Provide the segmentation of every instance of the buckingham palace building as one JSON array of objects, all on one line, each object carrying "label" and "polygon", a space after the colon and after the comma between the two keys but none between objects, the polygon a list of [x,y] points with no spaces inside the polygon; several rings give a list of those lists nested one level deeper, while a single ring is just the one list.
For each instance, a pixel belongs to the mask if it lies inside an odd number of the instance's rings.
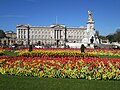
[{"label": "buckingham palace building", "polygon": [[[54,24],[47,26],[33,26],[29,24],[21,24],[17,25],[16,30],[17,28],[17,43],[24,45],[42,45],[46,46],[44,45],[55,46],[60,47],[67,43],[81,43],[86,44],[95,43],[99,43],[96,32],[94,27],[94,23],[95,23],[92,16],[92,12],[90,11],[88,11],[88,19],[87,24],[86,26],[74,27],[68,27],[63,24]],[[91,43],[91,39],[93,39],[92,41]]]}]

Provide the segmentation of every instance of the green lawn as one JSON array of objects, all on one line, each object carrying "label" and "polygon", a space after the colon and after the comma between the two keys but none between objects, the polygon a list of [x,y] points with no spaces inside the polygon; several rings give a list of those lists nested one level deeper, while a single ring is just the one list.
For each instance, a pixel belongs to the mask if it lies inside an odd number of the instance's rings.
[{"label": "green lawn", "polygon": [[0,75],[0,90],[120,90],[120,81],[109,81],[97,80],[99,81],[94,80],[88,81],[90,80],[80,79],[67,79],[49,78],[45,78],[29,77],[24,77],[14,76],[4,75]]},{"label": "green lawn", "polygon": [[14,52],[16,51],[7,50],[2,52],[5,54],[3,55],[12,56],[17,56],[18,53]]},{"label": "green lawn", "polygon": [[97,56],[100,58],[120,58],[120,56],[112,56],[102,55]]}]

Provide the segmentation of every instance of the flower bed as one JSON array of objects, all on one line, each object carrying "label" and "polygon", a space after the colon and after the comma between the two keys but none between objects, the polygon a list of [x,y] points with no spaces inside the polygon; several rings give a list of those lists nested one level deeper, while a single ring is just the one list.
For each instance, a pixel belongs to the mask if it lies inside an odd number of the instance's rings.
[{"label": "flower bed", "polygon": [[97,80],[120,80],[120,58],[106,58],[88,57],[64,57],[60,58],[46,57],[33,57],[35,58],[29,57],[22,57],[24,56],[16,57],[9,57],[1,56],[0,59],[0,73],[3,74],[15,75],[22,76],[28,76],[43,77],[61,78],[76,78],[87,79],[92,80],[90,79]]},{"label": "flower bed", "polygon": [[23,50],[19,51],[18,57],[19,56],[29,56],[27,57],[32,56],[32,57],[39,56],[40,57],[45,56],[60,57],[69,57],[73,56],[78,57],[85,56],[89,57],[98,56],[107,56],[120,57],[120,50],[106,49],[85,49],[85,53],[80,53],[82,52],[78,49],[34,49],[32,50],[34,51],[30,52],[26,49],[27,50]]},{"label": "flower bed", "polygon": [[[98,80],[96,79],[103,80],[120,80],[120,57],[119,59],[120,54],[120,50],[104,49],[85,49],[85,53],[81,53],[80,50],[76,49],[33,49],[32,53],[27,50],[29,49],[23,49],[14,51],[14,53],[19,53],[18,55],[14,57],[6,56],[0,56],[0,73],[3,74],[15,75],[22,76],[28,76],[43,77],[62,78],[77,78],[93,80]],[[97,57],[100,55],[111,56],[118,56],[118,58],[109,58],[103,57],[105,58],[101,58]],[[2,49],[0,49],[1,51],[2,53]]]},{"label": "flower bed", "polygon": [[90,53],[98,56],[102,55],[105,56],[115,56],[120,57],[120,50],[118,49],[119,50],[111,49],[87,49],[86,52],[92,52]]},{"label": "flower bed", "polygon": [[0,52],[0,56],[3,55],[3,51],[1,49]]},{"label": "flower bed", "polygon": [[81,54],[80,50],[34,50],[30,52],[27,50],[23,51],[22,51],[17,55],[20,56],[24,56],[31,57],[29,56],[35,57],[37,56],[41,57],[45,56],[54,57],[81,57],[85,56],[89,57],[96,56],[95,54],[90,52],[82,53]]}]

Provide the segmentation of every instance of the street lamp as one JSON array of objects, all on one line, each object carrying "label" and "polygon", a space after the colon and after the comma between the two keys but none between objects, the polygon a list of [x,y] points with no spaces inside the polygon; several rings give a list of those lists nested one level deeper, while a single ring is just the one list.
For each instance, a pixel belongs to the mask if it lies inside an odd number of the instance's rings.
[{"label": "street lamp", "polygon": [[67,28],[65,26],[65,33],[64,44],[64,48],[66,48],[66,42],[67,32]]},{"label": "street lamp", "polygon": [[30,44],[29,33],[30,28],[28,24],[28,28],[27,26],[28,30],[28,47]]},{"label": "street lamp", "polygon": [[29,51],[32,51],[32,45],[30,45],[30,41],[29,32],[30,29],[29,24],[27,28],[28,28],[28,41]]},{"label": "street lamp", "polygon": [[52,46],[52,36],[51,38],[51,48]]}]

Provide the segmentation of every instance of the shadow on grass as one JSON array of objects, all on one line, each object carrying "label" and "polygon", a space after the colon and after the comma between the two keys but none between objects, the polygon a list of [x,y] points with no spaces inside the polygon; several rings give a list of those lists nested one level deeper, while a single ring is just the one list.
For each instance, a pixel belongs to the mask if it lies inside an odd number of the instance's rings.
[{"label": "shadow on grass", "polygon": [[100,58],[120,58],[120,56],[112,56],[102,55],[97,56]]},{"label": "shadow on grass", "polygon": [[3,54],[7,56],[17,56],[18,53],[13,50],[6,50],[2,52],[4,53]]},{"label": "shadow on grass", "polygon": [[114,81],[110,80],[112,81],[95,80],[91,80],[91,81],[83,79],[69,79],[53,78],[44,78],[30,77],[26,77],[22,76],[22,77],[17,76],[1,75],[0,76],[0,90],[119,90],[120,88],[120,81]]}]

